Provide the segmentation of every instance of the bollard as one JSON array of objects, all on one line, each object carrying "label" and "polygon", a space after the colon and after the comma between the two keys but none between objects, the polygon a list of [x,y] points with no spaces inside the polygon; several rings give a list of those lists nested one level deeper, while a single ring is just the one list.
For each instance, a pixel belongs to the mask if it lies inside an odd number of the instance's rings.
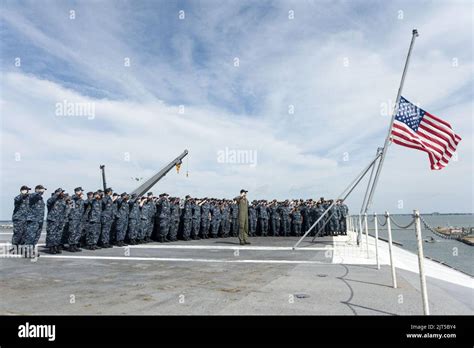
[{"label": "bollard", "polygon": [[397,283],[395,267],[393,259],[392,242],[391,225],[390,216],[388,212],[386,210],[385,215],[387,222],[388,239],[389,247],[389,252],[391,268],[392,278],[393,284],[393,288],[397,288]]},{"label": "bollard", "polygon": [[369,258],[369,250],[368,233],[368,226],[367,217],[367,213],[365,213],[364,216],[365,233],[366,241],[367,254],[367,258]]},{"label": "bollard", "polygon": [[429,315],[429,308],[426,281],[424,270],[424,265],[423,244],[421,230],[419,210],[414,210],[415,220],[415,227],[417,242],[418,250],[418,254],[420,282],[422,297],[423,306],[423,310],[425,315]]},{"label": "bollard", "polygon": [[378,246],[378,230],[377,215],[378,214],[374,213],[375,235],[375,242],[376,260],[377,268],[379,271],[380,267],[379,257]]}]

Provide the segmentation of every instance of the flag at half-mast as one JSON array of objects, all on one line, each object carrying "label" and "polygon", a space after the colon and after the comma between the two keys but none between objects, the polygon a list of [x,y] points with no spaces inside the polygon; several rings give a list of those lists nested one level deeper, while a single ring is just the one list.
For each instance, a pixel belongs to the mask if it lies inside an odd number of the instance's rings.
[{"label": "flag at half-mast", "polygon": [[455,134],[449,123],[423,110],[401,96],[397,114],[394,120],[391,132],[391,140],[396,144],[423,151],[428,153],[429,158],[432,170],[439,170],[445,167],[455,152],[457,146],[461,139],[459,135]]}]

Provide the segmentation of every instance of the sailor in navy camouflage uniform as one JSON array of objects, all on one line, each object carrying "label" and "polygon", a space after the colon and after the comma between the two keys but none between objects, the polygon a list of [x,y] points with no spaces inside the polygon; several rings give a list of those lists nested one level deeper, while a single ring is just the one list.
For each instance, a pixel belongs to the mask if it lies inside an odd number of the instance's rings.
[{"label": "sailor in navy camouflage uniform", "polygon": [[132,194],[128,202],[129,208],[128,231],[128,240],[130,245],[134,245],[138,244],[139,223],[140,219],[140,208],[138,199],[137,194]]},{"label": "sailor in navy camouflage uniform", "polygon": [[226,200],[222,205],[221,212],[221,228],[222,232],[221,235],[226,238],[230,236],[230,232],[232,224],[230,205]]},{"label": "sailor in navy camouflage uniform", "polygon": [[304,201],[300,208],[301,213],[303,221],[302,228],[304,234],[307,230],[308,230],[311,225],[309,223],[310,205],[310,201],[307,200],[305,203]]},{"label": "sailor in navy camouflage uniform", "polygon": [[211,218],[210,217],[210,206],[208,198],[206,198],[208,197],[204,198],[204,202],[201,206],[201,236],[204,240],[209,238],[209,231]]},{"label": "sailor in navy camouflage uniform", "polygon": [[82,224],[81,235],[80,239],[79,246],[83,246],[87,245],[86,238],[87,235],[89,230],[89,217],[91,206],[90,202],[91,203],[94,197],[94,193],[92,191],[88,191],[90,192],[87,192],[87,196],[84,201],[84,211],[82,219]]},{"label": "sailor in navy camouflage uniform", "polygon": [[239,220],[238,218],[239,214],[238,205],[234,200],[230,206],[231,210],[231,233],[233,237],[237,237],[239,233]]},{"label": "sailor in navy camouflage uniform", "polygon": [[170,213],[170,228],[169,235],[168,239],[171,241],[176,241],[178,237],[179,226],[180,220],[180,215],[181,215],[179,203],[179,198],[173,198],[172,200],[171,198]]},{"label": "sailor in navy camouflage uniform", "polygon": [[257,207],[258,217],[258,221],[259,223],[261,236],[267,236],[268,232],[268,222],[269,218],[267,205],[265,201],[261,201],[258,205]]},{"label": "sailor in navy camouflage uniform", "polygon": [[218,236],[221,220],[221,212],[220,203],[216,200],[214,200],[211,204],[210,213],[211,211],[211,224],[210,237],[213,238],[217,238]]},{"label": "sailor in navy camouflage uniform", "polygon": [[90,206],[89,214],[88,219],[88,229],[86,237],[87,249],[92,250],[101,249],[97,245],[100,236],[101,228],[101,222],[102,204],[100,192],[96,191],[94,194],[94,198],[89,202]]},{"label": "sailor in navy camouflage uniform", "polygon": [[192,227],[192,210],[193,204],[191,196],[187,195],[185,198],[185,200],[182,215],[183,228],[182,233],[182,239],[188,241],[186,240],[190,240],[190,236]]},{"label": "sailor in navy camouflage uniform", "polygon": [[254,200],[248,209],[249,211],[249,236],[254,237],[252,236],[256,236],[257,218],[256,205],[256,201]]},{"label": "sailor in navy camouflage uniform", "polygon": [[47,217],[47,223],[46,246],[49,250],[49,253],[55,254],[57,253],[61,253],[60,244],[61,244],[62,230],[65,218],[66,208],[66,204],[64,198],[64,189],[58,188],[47,201],[46,205],[48,210]]},{"label": "sailor in navy camouflage uniform", "polygon": [[29,203],[29,192],[31,189],[27,186],[23,185],[20,189],[20,194],[14,198],[14,210],[12,215],[13,229],[12,243],[15,247],[21,244],[23,238],[26,233],[27,225],[27,219]]},{"label": "sailor in navy camouflage uniform", "polygon": [[140,216],[138,230],[137,242],[138,244],[145,243],[146,229],[147,209],[145,206],[147,199],[144,195],[138,199],[139,204]]},{"label": "sailor in navy camouflage uniform", "polygon": [[162,192],[159,197],[157,204],[157,211],[156,215],[157,217],[158,233],[157,238],[158,242],[162,243],[169,242],[168,236],[170,232],[171,224],[171,206],[168,194]]},{"label": "sailor in navy camouflage uniform", "polygon": [[72,207],[71,197],[70,197],[68,193],[64,193],[64,197],[63,198],[66,206],[65,211],[64,217],[61,229],[62,233],[61,239],[61,243],[59,248],[62,249],[68,244],[69,234],[69,218]]},{"label": "sailor in navy camouflage uniform", "polygon": [[117,199],[118,217],[116,223],[116,238],[115,245],[120,247],[125,245],[124,241],[125,239],[128,226],[129,206],[128,201],[129,197],[127,193],[123,192],[118,200]]},{"label": "sailor in navy camouflage uniform", "polygon": [[270,225],[273,236],[279,236],[280,230],[280,225],[281,221],[280,210],[278,206],[278,204],[276,200],[275,200],[270,203],[268,208],[270,215]]},{"label": "sailor in navy camouflage uniform", "polygon": [[154,223],[154,218],[156,210],[156,206],[153,200],[153,192],[148,192],[146,198],[142,201],[141,212],[141,237],[144,243],[151,242],[151,236],[153,231]]},{"label": "sailor in navy camouflage uniform", "polygon": [[113,212],[114,209],[113,204],[114,202],[112,198],[113,192],[112,188],[107,188],[103,197],[101,200],[102,209],[101,220],[101,229],[100,242],[100,246],[104,248],[111,248],[110,241],[110,235],[114,219]]},{"label": "sailor in navy camouflage uniform", "polygon": [[[339,211],[336,205],[333,205],[330,209],[327,215],[329,215],[328,220],[329,220],[328,224],[329,228],[327,231],[328,235],[332,235],[333,236],[337,234],[338,229]],[[327,204],[331,205],[333,201],[331,199]]]},{"label": "sailor in navy camouflage uniform", "polygon": [[302,217],[299,204],[296,204],[292,210],[290,216],[291,214],[292,229],[293,227],[293,233],[296,237],[301,235],[302,221]]},{"label": "sailor in navy camouflage uniform", "polygon": [[79,248],[79,243],[81,236],[85,203],[82,197],[83,195],[83,191],[82,187],[78,187],[74,189],[74,194],[71,198],[71,209],[69,215],[69,223],[68,227],[69,231],[68,240],[69,248],[67,249],[71,252],[78,252],[83,250]]},{"label": "sailor in navy camouflage uniform", "polygon": [[349,213],[347,205],[343,203],[343,200],[339,200],[340,216],[340,231],[343,235],[347,235],[347,217]]},{"label": "sailor in navy camouflage uniform", "polygon": [[[23,239],[21,243],[27,246],[31,249],[33,249],[39,241],[44,221],[45,205],[44,201],[42,197],[46,188],[40,184],[35,187],[35,192],[30,195],[29,200],[29,206],[27,216],[27,229]],[[34,253],[33,253],[28,254],[33,257]]]},{"label": "sailor in navy camouflage uniform", "polygon": [[191,239],[195,240],[199,240],[201,239],[199,236],[200,232],[201,220],[201,201],[197,199],[193,199],[192,210],[192,222]]},{"label": "sailor in navy camouflage uniform", "polygon": [[290,211],[289,203],[290,202],[286,201],[280,206],[280,210],[282,218],[281,222],[282,224],[282,231],[284,236],[289,236],[291,232],[291,228]]}]

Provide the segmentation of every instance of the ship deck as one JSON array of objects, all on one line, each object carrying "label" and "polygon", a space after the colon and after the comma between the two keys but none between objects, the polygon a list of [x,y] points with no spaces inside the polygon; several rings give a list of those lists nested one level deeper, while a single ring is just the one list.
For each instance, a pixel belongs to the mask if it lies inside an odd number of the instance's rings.
[{"label": "ship deck", "polygon": [[[348,236],[318,238],[314,244],[309,237],[297,250],[291,249],[298,237],[252,237],[250,246],[240,246],[236,237],[161,244],[157,243],[126,247],[74,253],[64,252],[59,255],[42,254],[36,261],[17,257],[0,257],[0,314],[13,315],[76,314],[227,315],[241,314],[258,315],[266,314],[285,315],[414,315],[423,314],[416,255],[398,247],[393,247],[397,270],[398,287],[393,289],[390,269],[387,243],[379,240],[380,270],[375,266],[375,240],[369,236],[369,251],[364,240],[359,248],[355,242],[355,233],[350,232]],[[474,296],[473,278],[430,260],[424,260],[431,314],[474,314]],[[11,230],[1,230],[0,242],[4,249],[11,237]],[[45,243],[43,234],[40,243]]]}]

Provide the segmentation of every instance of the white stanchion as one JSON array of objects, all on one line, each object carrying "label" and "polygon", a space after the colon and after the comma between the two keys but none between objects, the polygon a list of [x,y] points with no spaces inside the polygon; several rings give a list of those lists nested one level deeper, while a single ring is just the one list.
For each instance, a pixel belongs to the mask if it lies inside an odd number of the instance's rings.
[{"label": "white stanchion", "polygon": [[423,307],[423,311],[425,315],[430,315],[429,309],[428,296],[427,292],[426,279],[424,269],[424,262],[423,245],[421,229],[419,210],[414,210],[415,220],[415,228],[417,241],[418,251],[418,258],[419,268],[420,282],[422,297]]},{"label": "white stanchion", "polygon": [[389,252],[391,269],[393,288],[397,288],[397,283],[396,272],[393,257],[392,242],[391,223],[390,216],[388,212],[385,212],[385,214],[387,221],[386,223],[387,225],[388,236]]},{"label": "white stanchion", "polygon": [[379,257],[378,242],[378,228],[377,215],[378,214],[374,213],[374,217],[375,233],[375,242],[376,260],[377,268],[379,271],[380,267]]}]

